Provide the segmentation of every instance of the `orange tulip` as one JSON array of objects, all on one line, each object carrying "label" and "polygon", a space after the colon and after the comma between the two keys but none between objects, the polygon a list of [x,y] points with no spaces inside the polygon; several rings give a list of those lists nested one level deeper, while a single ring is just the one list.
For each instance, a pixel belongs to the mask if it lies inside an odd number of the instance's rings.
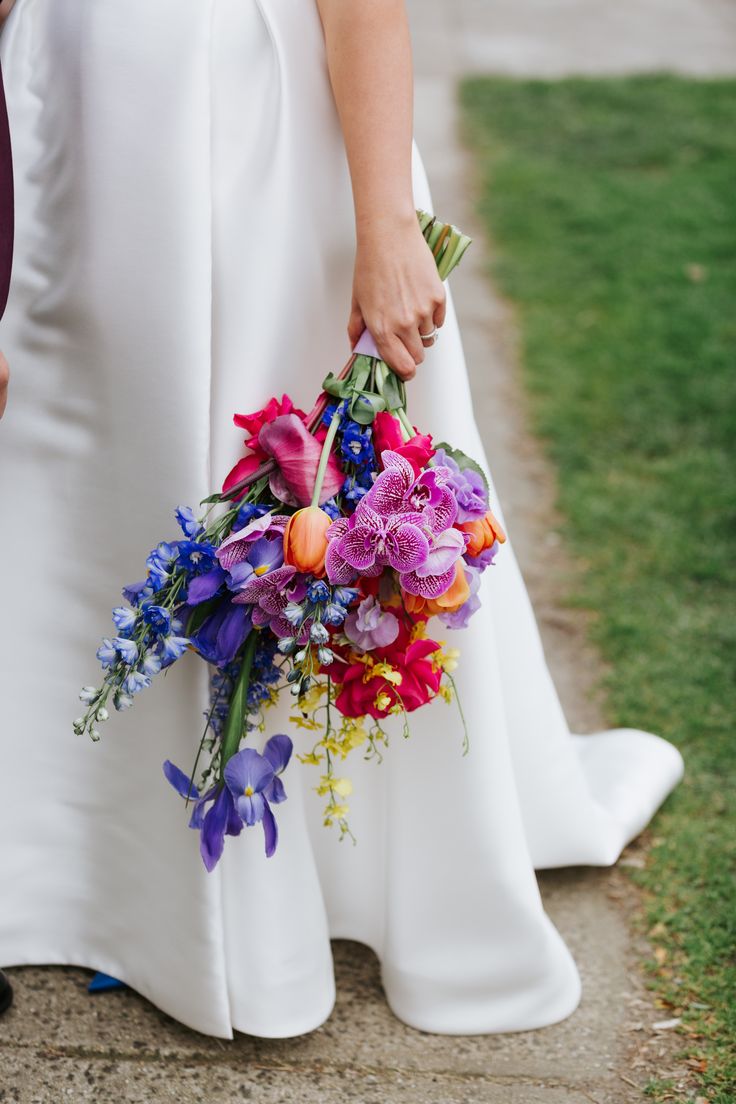
[{"label": "orange tulip", "polygon": [[326,536],[327,529],[332,525],[332,519],[319,506],[309,506],[296,511],[288,521],[284,534],[284,558],[286,563],[295,567],[301,572],[310,573],[318,577],[323,577],[325,573],[325,556],[328,544]]},{"label": "orange tulip", "polygon": [[470,597],[470,589],[461,559],[456,562],[455,578],[448,590],[434,599],[427,600],[428,609],[433,614],[456,612]]},{"label": "orange tulip", "polygon": [[491,511],[488,511],[482,519],[459,523],[456,527],[469,535],[470,539],[466,549],[467,555],[476,556],[486,549],[491,547],[495,542],[504,543],[506,539],[506,535],[500,524]]}]

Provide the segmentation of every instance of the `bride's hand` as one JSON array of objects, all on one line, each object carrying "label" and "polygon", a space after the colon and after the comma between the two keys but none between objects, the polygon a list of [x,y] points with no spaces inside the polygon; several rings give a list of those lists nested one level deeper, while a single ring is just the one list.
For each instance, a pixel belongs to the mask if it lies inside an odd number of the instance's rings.
[{"label": "bride's hand", "polygon": [[395,222],[372,221],[371,225],[358,233],[351,313],[347,331],[353,346],[365,327],[372,334],[380,355],[402,380],[412,380],[430,342],[423,342],[420,334],[428,334],[443,324],[445,315],[445,290],[434,261],[413,211],[406,223],[398,228]]}]

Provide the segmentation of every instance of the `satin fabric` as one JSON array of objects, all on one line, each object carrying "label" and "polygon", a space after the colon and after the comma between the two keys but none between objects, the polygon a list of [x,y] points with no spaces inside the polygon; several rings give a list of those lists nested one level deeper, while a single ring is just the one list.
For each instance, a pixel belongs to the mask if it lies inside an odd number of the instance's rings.
[{"label": "satin fabric", "polygon": [[[675,748],[653,735],[628,730],[571,738],[548,673],[529,601],[509,544],[483,580],[483,606],[466,632],[448,635],[462,652],[457,681],[472,738],[466,757],[457,709],[439,702],[412,716],[409,741],[395,731],[383,763],[350,761],[352,846],[323,827],[314,771],[294,761],[285,776],[288,800],[278,808],[281,844],[267,861],[259,828],[230,841],[214,875],[206,875],[181,802],[162,779],[163,759],[188,767],[199,738],[206,697],[204,665],[188,656],[91,745],[71,732],[77,686],[100,679],[93,653],[121,584],[139,578],[147,549],[174,531],[173,506],[197,501],[217,485],[239,453],[241,438],[230,418],[285,390],[307,408],[326,372],[344,363],[354,244],[349,179],[314,0],[18,0],[1,41],[18,181],[16,267],[1,338],[15,372],[12,405],[0,435],[1,572],[5,631],[0,636],[0,752],[5,783],[0,813],[0,963],[77,963],[119,977],[177,1019],[204,1033],[288,1036],[313,1030],[329,1015],[335,995],[329,937],[363,940],[380,955],[387,999],[399,1018],[424,1030],[456,1034],[537,1028],[573,1011],[581,988],[573,960],[542,908],[533,867],[613,862],[679,779],[682,767]],[[411,416],[421,428],[482,457],[452,300],[441,338],[411,388]],[[279,708],[268,715],[268,733],[290,731],[300,751],[311,743]],[[419,156],[415,159],[416,204],[432,203]]]}]

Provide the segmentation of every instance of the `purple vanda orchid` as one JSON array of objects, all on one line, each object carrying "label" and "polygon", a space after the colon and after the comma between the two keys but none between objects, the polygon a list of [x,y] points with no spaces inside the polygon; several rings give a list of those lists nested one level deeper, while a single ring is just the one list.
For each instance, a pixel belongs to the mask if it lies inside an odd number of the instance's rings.
[{"label": "purple vanda orchid", "polygon": [[384,450],[381,457],[384,468],[363,500],[383,517],[409,512],[421,514],[425,526],[433,533],[439,533],[453,526],[457,516],[457,504],[453,494],[447,484],[450,469],[435,467],[424,471],[416,478],[411,464],[403,456],[390,450]]},{"label": "purple vanda orchid", "polygon": [[411,571],[402,574],[400,578],[401,586],[405,591],[428,599],[440,597],[452,584],[455,577],[455,565],[464,553],[466,545],[466,535],[455,528],[451,528],[433,537],[427,557],[421,566]]}]

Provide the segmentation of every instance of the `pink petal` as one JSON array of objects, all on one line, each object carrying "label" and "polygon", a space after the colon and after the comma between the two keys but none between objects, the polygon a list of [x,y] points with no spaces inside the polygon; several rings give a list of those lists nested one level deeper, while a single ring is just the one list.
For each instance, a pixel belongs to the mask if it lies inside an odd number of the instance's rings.
[{"label": "pink petal", "polygon": [[391,567],[398,571],[403,572],[411,571],[419,568],[425,563],[429,550],[429,544],[423,532],[416,525],[402,525],[393,535],[397,551],[388,553],[388,559]]},{"label": "pink petal", "polygon": [[222,486],[222,493],[226,494],[236,485],[248,476],[252,475],[264,461],[253,455],[249,455],[240,459],[228,474]]},{"label": "pink petal", "polygon": [[455,522],[458,511],[457,503],[449,487],[441,487],[441,500],[432,506],[427,507],[426,511],[427,519],[434,533],[440,533],[450,528]]},{"label": "pink petal", "polygon": [[453,568],[456,562],[461,556],[465,549],[465,535],[456,529],[450,529],[434,538],[424,563],[415,568],[418,576],[427,577],[431,575],[441,575]]},{"label": "pink petal", "polygon": [[346,562],[360,572],[375,565],[376,555],[372,538],[375,532],[367,527],[359,526],[339,538],[338,549],[340,554]]},{"label": "pink petal", "polygon": [[344,558],[339,551],[339,542],[335,540],[329,543],[325,559],[325,568],[328,580],[333,585],[348,585],[355,579],[356,571]]},{"label": "pink petal", "polygon": [[[285,483],[300,505],[310,505],[321,453],[321,445],[307,430],[300,418],[293,413],[278,417],[261,428],[259,435],[259,444],[267,454],[276,460]],[[328,461],[320,498],[320,505],[339,491],[344,481],[344,474],[332,452]]]},{"label": "pink petal", "polygon": [[426,598],[436,598],[448,590],[455,578],[455,570],[454,565],[450,570],[441,575],[436,575],[421,577],[414,571],[402,574],[400,579],[401,585],[405,591]]}]

